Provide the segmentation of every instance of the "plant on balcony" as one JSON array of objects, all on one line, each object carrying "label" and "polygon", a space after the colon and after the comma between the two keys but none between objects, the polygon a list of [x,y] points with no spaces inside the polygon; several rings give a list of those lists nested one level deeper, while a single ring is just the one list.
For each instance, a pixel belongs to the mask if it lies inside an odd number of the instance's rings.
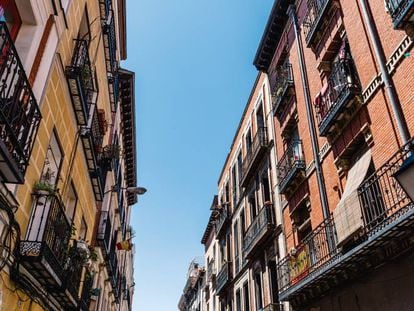
[{"label": "plant on balcony", "polygon": [[110,144],[112,145],[108,145],[103,148],[102,157],[106,159],[119,159],[121,151],[121,149],[119,145],[117,144]]},{"label": "plant on balcony", "polygon": [[39,181],[35,183],[33,189],[35,193],[44,195],[48,196],[52,196],[56,194],[56,190],[54,185],[49,184],[51,183],[40,181]]}]

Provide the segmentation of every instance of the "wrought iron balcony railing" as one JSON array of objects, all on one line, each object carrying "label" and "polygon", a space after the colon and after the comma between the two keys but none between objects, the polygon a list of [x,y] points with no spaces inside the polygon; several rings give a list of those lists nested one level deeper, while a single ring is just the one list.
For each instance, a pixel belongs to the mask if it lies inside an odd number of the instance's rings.
[{"label": "wrought iron balcony railing", "polygon": [[270,203],[265,204],[251,224],[247,230],[243,242],[243,250],[246,257],[249,257],[258,246],[260,246],[261,242],[267,238],[272,231],[274,227],[273,208],[273,204],[269,202]]},{"label": "wrought iron balcony railing", "polygon": [[321,25],[328,7],[328,6],[332,0],[307,0],[307,12],[305,16],[303,24],[304,28],[305,37],[307,45],[310,46],[318,30]]},{"label": "wrought iron balcony railing", "polygon": [[297,177],[303,177],[305,170],[305,162],[303,154],[302,144],[301,140],[293,140],[290,144],[285,152],[281,158],[278,162],[277,166],[277,170],[279,185],[279,189],[282,194],[287,192],[285,191],[290,187],[290,183],[297,180]]},{"label": "wrought iron balcony railing", "polygon": [[1,81],[0,88],[0,180],[4,182],[13,183],[23,183],[26,169],[28,165],[35,138],[39,125],[41,117],[40,111],[16,49],[8,31],[6,23],[2,21],[0,23],[1,52],[0,59],[0,77]]},{"label": "wrought iron balcony railing", "polygon": [[397,29],[403,28],[407,22],[411,23],[413,22],[414,4],[414,0],[386,0],[386,6],[389,13],[392,19],[394,27]]},{"label": "wrought iron balcony railing", "polygon": [[84,152],[90,176],[95,196],[97,201],[102,201],[106,179],[107,171],[111,169],[110,164],[108,167],[108,162],[102,158],[103,144],[103,139],[105,134],[104,130],[100,124],[96,108],[93,106],[89,112],[89,124],[83,127],[82,126],[81,137]]},{"label": "wrought iron balcony railing", "polygon": [[294,88],[293,74],[292,69],[292,65],[288,62],[287,62],[281,66],[277,72],[276,76],[275,85],[272,96],[273,110],[274,115],[280,116],[283,109],[285,103],[291,92]]},{"label": "wrought iron balcony railing", "polygon": [[[393,176],[413,151],[413,142],[404,147],[395,154],[380,168],[360,185],[358,189],[359,202],[355,202],[358,212],[362,217],[360,227],[346,247],[339,243],[338,234],[338,226],[339,222],[335,213],[328,219],[315,228],[290,254],[278,263],[278,274],[279,296],[281,300],[288,300],[295,304],[303,303],[302,299],[304,290],[311,297],[315,297],[343,282],[348,281],[353,277],[367,272],[367,267],[375,267],[383,264],[388,258],[377,255],[386,250],[389,257],[396,257],[407,249],[414,226],[414,204]],[[341,226],[341,232],[347,229]]]},{"label": "wrought iron balcony railing", "polygon": [[216,281],[216,293],[220,295],[226,287],[230,282],[232,277],[232,269],[231,262],[227,262],[222,265],[222,266],[220,271],[217,276]]},{"label": "wrought iron balcony railing", "polygon": [[268,142],[267,129],[266,127],[259,127],[253,139],[252,145],[248,151],[243,159],[242,164],[242,172],[241,185],[246,186],[255,168],[260,161],[261,157],[266,151],[268,146]]},{"label": "wrought iron balcony railing", "polygon": [[321,136],[325,136],[330,132],[337,122],[338,117],[347,109],[348,105],[356,96],[361,94],[361,88],[354,64],[353,59],[344,59],[333,64],[326,89],[317,99],[315,103],[320,134]]},{"label": "wrought iron balcony railing", "polygon": [[89,45],[87,40],[75,39],[75,44],[71,62],[69,66],[66,67],[66,75],[71,98],[77,121],[80,126],[86,126],[88,122],[90,108],[92,104],[95,104],[97,91],[95,74],[90,62],[89,53]]},{"label": "wrought iron balcony railing", "polygon": [[226,227],[226,226],[230,220],[229,205],[227,204],[223,204],[221,209],[219,210],[219,214],[217,220],[216,218],[215,225],[216,237],[219,237]]},{"label": "wrought iron balcony railing", "polygon": [[100,12],[102,24],[103,40],[104,47],[105,53],[106,67],[108,76],[108,89],[111,103],[112,111],[116,111],[119,95],[119,87],[118,68],[118,64],[116,58],[116,45],[117,47],[113,7],[112,6],[112,0],[99,0],[100,8]]},{"label": "wrought iron balcony railing", "polygon": [[57,195],[53,195],[40,193],[34,195],[34,200],[31,217],[29,222],[25,239],[20,244],[20,260],[25,267],[28,267],[33,275],[42,285],[60,287],[63,283],[64,268],[68,257],[68,247],[72,232],[72,227],[65,214],[65,209],[61,200]]}]

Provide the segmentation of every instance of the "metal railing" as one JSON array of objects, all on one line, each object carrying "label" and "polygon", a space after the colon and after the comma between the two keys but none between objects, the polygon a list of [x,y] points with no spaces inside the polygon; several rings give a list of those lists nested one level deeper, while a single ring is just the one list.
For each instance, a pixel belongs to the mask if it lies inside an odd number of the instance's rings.
[{"label": "metal railing", "polygon": [[23,182],[24,176],[39,125],[41,117],[40,111],[28,80],[25,71],[8,30],[5,22],[0,22],[1,53],[0,58],[0,77],[1,81],[0,88],[0,138],[5,149],[3,152],[9,153],[8,157],[14,160],[20,176],[11,177],[5,182]]},{"label": "metal railing", "polygon": [[70,249],[69,252],[68,260],[66,264],[64,284],[65,284],[65,287],[76,301],[79,301],[79,291],[81,282],[82,272],[85,261],[84,255],[80,253],[75,243]]},{"label": "metal railing", "polygon": [[393,224],[402,219],[414,208],[414,204],[393,176],[399,169],[404,161],[414,150],[412,141],[407,146],[403,147],[398,151],[381,167],[358,187],[358,194],[363,222],[358,237],[351,248],[347,247],[345,250],[337,246],[337,239],[335,221],[332,215],[317,227],[286,257],[277,264],[279,292],[283,292],[304,279],[316,274],[330,263],[340,264],[341,257],[352,251],[356,246],[366,241],[374,235],[383,235],[391,228]]},{"label": "metal railing", "polygon": [[404,17],[407,13],[413,6],[414,2],[413,0],[387,0],[386,3],[386,7],[393,21],[395,26],[398,27],[399,22],[404,19]]},{"label": "metal railing", "polygon": [[247,254],[251,252],[258,242],[269,229],[269,225],[274,224],[272,207],[273,209],[273,204],[270,203],[263,206],[259,213],[250,225],[247,230],[243,242],[243,251]]},{"label": "metal railing", "polygon": [[68,247],[72,232],[72,228],[65,214],[65,209],[61,200],[57,195],[43,194],[36,193],[34,196],[34,203],[31,218],[27,230],[26,239],[20,243],[20,255],[27,258],[43,256],[57,275],[61,276],[62,271],[66,263],[68,252]]},{"label": "metal railing", "polygon": [[301,140],[293,140],[290,144],[285,152],[281,158],[278,162],[277,167],[277,172],[278,176],[279,186],[281,190],[285,188],[297,170],[305,170],[305,162],[303,153],[302,142]]},{"label": "metal railing", "polygon": [[232,272],[231,262],[226,262],[222,265],[221,269],[218,274],[216,280],[216,292],[220,292],[226,285],[231,279],[231,270]]},{"label": "metal railing", "polygon": [[320,130],[326,127],[330,120],[335,118],[338,113],[341,109],[346,104],[346,100],[350,94],[354,94],[361,92],[361,88],[354,64],[353,59],[346,59],[336,62],[332,66],[332,70],[328,79],[326,90],[320,96],[315,104],[316,108],[317,118]]},{"label": "metal railing", "polygon": [[328,5],[331,0],[307,0],[307,11],[303,22],[306,41],[309,44],[312,40],[315,33],[320,24],[320,22],[323,18],[323,16]]},{"label": "metal railing", "polygon": [[294,80],[293,82],[293,77],[292,66],[289,62],[285,62],[277,71],[276,75],[275,84],[272,95],[273,109],[274,113],[277,114],[281,107],[284,99],[290,86],[293,86]]},{"label": "metal railing", "polygon": [[223,204],[223,207],[220,209],[219,214],[217,220],[216,218],[215,227],[216,235],[218,236],[224,228],[224,224],[230,219],[229,206],[228,204]]},{"label": "metal railing", "polygon": [[243,159],[242,164],[242,179],[245,179],[246,175],[247,175],[252,163],[254,162],[255,158],[257,155],[258,150],[263,147],[267,147],[268,144],[267,129],[266,127],[259,127],[253,139],[252,144],[250,148]]},{"label": "metal railing", "polygon": [[66,66],[66,75],[68,80],[68,84],[78,124],[82,126],[86,126],[88,119],[90,106],[96,99],[96,87],[95,74],[90,62],[89,53],[89,44],[87,40],[79,39],[74,39],[75,45],[70,66]]}]

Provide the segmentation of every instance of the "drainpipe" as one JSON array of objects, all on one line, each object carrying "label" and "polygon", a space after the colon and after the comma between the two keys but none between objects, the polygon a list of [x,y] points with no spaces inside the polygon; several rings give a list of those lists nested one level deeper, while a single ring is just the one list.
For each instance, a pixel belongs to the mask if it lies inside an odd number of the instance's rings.
[{"label": "drainpipe", "polygon": [[403,145],[407,144],[411,138],[404,115],[391,78],[386,65],[386,61],[382,46],[380,41],[378,32],[374,23],[369,5],[365,0],[359,0],[359,3],[362,10],[364,22],[367,27],[369,35],[370,40],[374,49],[376,60],[379,64],[383,82],[384,82],[386,92],[388,96],[393,112],[394,116],[396,120],[399,133],[402,140]]},{"label": "drainpipe", "polygon": [[321,203],[324,220],[329,219],[330,214],[327,199],[326,189],[321,165],[319,155],[319,148],[317,140],[317,134],[316,129],[311,102],[311,98],[309,88],[306,66],[304,59],[304,55],[300,31],[299,31],[295,5],[290,5],[287,12],[291,19],[294,27],[297,50],[299,58],[299,62],[301,74],[301,78],[305,100],[305,102],[307,117],[311,139],[312,149],[314,160]]}]

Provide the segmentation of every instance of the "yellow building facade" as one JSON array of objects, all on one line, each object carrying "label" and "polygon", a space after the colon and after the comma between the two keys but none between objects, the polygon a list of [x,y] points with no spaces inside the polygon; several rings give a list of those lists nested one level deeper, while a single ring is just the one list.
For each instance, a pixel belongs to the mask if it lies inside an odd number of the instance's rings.
[{"label": "yellow building facade", "polygon": [[133,291],[133,247],[131,242],[133,230],[130,226],[130,208],[137,200],[137,194],[131,191],[137,185],[134,104],[134,73],[120,68],[120,61],[126,57],[126,33],[125,0],[0,0],[0,110],[0,310],[131,310]]}]

